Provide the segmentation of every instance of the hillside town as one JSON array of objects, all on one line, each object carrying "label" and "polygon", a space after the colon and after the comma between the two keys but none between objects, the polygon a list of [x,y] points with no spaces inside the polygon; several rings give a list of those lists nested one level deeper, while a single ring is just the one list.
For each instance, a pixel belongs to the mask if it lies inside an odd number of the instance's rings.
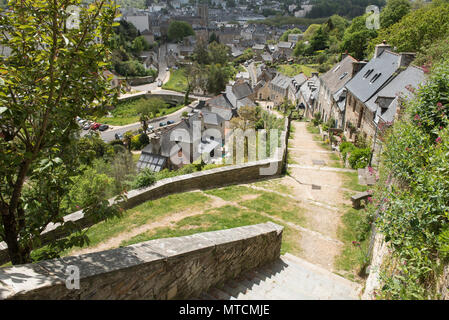
[{"label": "hillside town", "polygon": [[[123,1],[119,7],[94,0],[92,5],[71,10],[46,1],[23,8],[13,0],[0,14],[4,28],[0,43],[0,136],[2,177],[0,189],[0,299],[163,300],[380,300],[449,299],[449,243],[447,155],[449,151],[449,82],[448,1],[386,0],[381,6],[379,28],[369,27],[375,12],[327,15],[328,6],[324,0],[272,1],[203,1],[175,0],[167,1]],[[86,21],[66,24],[59,39],[59,24],[39,26],[45,10],[53,10],[62,23],[75,16]],[[33,17],[19,28],[24,14]],[[65,277],[73,266],[77,277]]]}]

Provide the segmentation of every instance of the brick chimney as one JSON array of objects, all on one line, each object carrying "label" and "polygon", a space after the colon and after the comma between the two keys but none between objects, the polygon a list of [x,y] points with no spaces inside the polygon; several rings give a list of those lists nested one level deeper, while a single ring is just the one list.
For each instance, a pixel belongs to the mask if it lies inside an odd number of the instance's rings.
[{"label": "brick chimney", "polygon": [[387,41],[385,39],[382,43],[375,46],[375,50],[374,57],[378,57],[386,50],[390,50],[393,48],[385,42]]},{"label": "brick chimney", "polygon": [[347,56],[348,58],[348,54],[349,55],[347,50],[343,53],[342,53],[341,57],[341,61],[343,61]]},{"label": "brick chimney", "polygon": [[352,73],[351,77],[354,77],[367,63],[367,61],[355,61],[353,62],[352,63]]},{"label": "brick chimney", "polygon": [[401,67],[405,67],[409,66],[411,62],[415,59],[416,55],[416,53],[406,52],[402,52],[400,53],[399,54],[399,66]]}]

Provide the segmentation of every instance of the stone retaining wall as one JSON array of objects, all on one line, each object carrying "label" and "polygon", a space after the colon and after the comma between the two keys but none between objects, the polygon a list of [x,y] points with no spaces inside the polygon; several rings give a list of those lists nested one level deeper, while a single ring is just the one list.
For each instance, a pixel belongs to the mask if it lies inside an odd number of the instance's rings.
[{"label": "stone retaining wall", "polygon": [[[184,237],[153,240],[122,248],[30,264],[0,269],[0,299],[181,299],[194,298],[211,287],[219,285],[230,279],[238,276],[242,273],[261,266],[279,258],[282,239],[282,227],[270,222],[268,223],[212,232],[202,233]],[[80,276],[79,289],[70,290],[66,288],[67,270],[68,265],[78,267]]]},{"label": "stone retaining wall", "polygon": [[[282,168],[282,160],[270,159],[238,165],[226,166],[218,168],[165,179],[158,181],[153,185],[147,188],[129,191],[128,195],[128,199],[124,206],[125,209],[129,209],[144,202],[166,196],[171,194],[184,192],[199,189],[213,188],[238,183],[245,183],[280,175]],[[83,228],[88,227],[99,222],[94,216],[86,216],[81,210],[64,217],[64,221],[71,221],[79,225]],[[61,228],[59,224],[51,224],[43,231],[42,246],[52,240],[66,236],[68,232]],[[0,265],[7,263],[9,259],[6,243],[2,242],[0,245]],[[272,176],[263,175],[263,169],[272,166],[275,170]]]}]

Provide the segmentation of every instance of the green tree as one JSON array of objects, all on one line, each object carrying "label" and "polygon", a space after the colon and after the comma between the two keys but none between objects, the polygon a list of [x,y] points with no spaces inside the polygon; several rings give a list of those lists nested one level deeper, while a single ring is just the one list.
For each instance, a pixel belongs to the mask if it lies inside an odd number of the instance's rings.
[{"label": "green tree", "polygon": [[142,125],[143,132],[146,132],[148,128],[148,124],[149,120],[155,117],[159,111],[161,109],[165,108],[167,105],[162,99],[158,98],[152,98],[148,99],[143,99],[139,101],[136,107],[137,112],[139,115],[139,119]]},{"label": "green tree", "polygon": [[321,26],[318,24],[311,24],[306,30],[303,35],[303,39],[306,41],[310,41],[316,32]]},{"label": "green tree", "polygon": [[288,36],[291,34],[302,34],[302,32],[301,30],[297,28],[292,28],[294,29],[290,29],[283,33],[284,34],[280,37],[280,41],[288,41]]},{"label": "green tree", "polygon": [[192,59],[198,63],[201,64],[208,64],[209,62],[209,55],[207,46],[206,42],[202,39],[199,39],[196,44],[194,50],[192,54]]},{"label": "green tree", "polygon": [[215,42],[219,43],[219,38],[214,31],[210,36],[209,39],[209,43]]},{"label": "green tree", "polygon": [[150,46],[143,36],[139,36],[135,38],[132,43],[132,49],[133,51],[136,55],[140,55],[142,51],[147,50]]},{"label": "green tree", "polygon": [[[106,45],[112,34],[113,21],[117,12],[116,6],[107,1],[93,1],[89,7],[82,7],[79,0],[44,1],[13,0],[8,3],[12,10],[1,14],[0,23],[4,31],[0,35],[0,43],[12,50],[11,57],[0,57],[0,74],[4,85],[0,85],[0,128],[1,132],[0,145],[0,209],[1,215],[0,238],[7,243],[9,256],[13,265],[31,262],[30,252],[40,243],[41,233],[50,223],[61,223],[63,227],[78,233],[69,241],[55,240],[49,245],[54,247],[81,245],[87,240],[85,234],[74,225],[63,222],[63,216],[70,213],[60,205],[74,183],[71,178],[81,173],[77,137],[79,131],[76,116],[84,118],[104,115],[106,106],[113,104],[118,92],[111,90],[109,80],[103,75],[110,57],[110,50]],[[119,212],[117,206],[109,207],[108,201],[100,194],[91,196],[84,210],[87,215],[94,214],[98,217],[108,217]],[[72,19],[66,9],[70,5],[76,5],[80,8],[79,23],[67,23]],[[96,38],[104,40],[99,43]]]},{"label": "green tree", "polygon": [[341,46],[341,51],[346,51],[354,57],[360,60],[364,58],[366,51],[368,47],[369,41],[377,36],[377,30],[368,29],[366,26],[366,15],[364,15],[353,19],[350,26],[346,29],[344,34],[343,39]]},{"label": "green tree", "polygon": [[229,75],[224,67],[223,67],[219,65],[212,64],[214,65],[210,65],[208,69],[209,71],[207,83],[207,91],[214,94],[220,94],[225,88],[229,78]]},{"label": "green tree", "polygon": [[209,44],[208,49],[209,59],[211,63],[224,65],[225,64],[230,60],[230,49],[227,45],[223,44],[220,44],[216,42],[211,42],[213,43]]},{"label": "green tree", "polygon": [[387,5],[382,10],[380,16],[380,22],[382,28],[386,28],[398,22],[403,17],[410,12],[411,5],[409,0],[387,0]]},{"label": "green tree", "polygon": [[448,34],[449,30],[449,2],[440,2],[427,5],[415,11],[411,11],[398,22],[385,29],[381,29],[377,38],[373,39],[370,44],[369,49],[372,52],[375,46],[385,40],[391,45],[397,48],[397,51],[408,52],[419,52],[426,49],[430,44]]},{"label": "green tree", "polygon": [[323,50],[328,47],[328,34],[325,32],[323,27],[320,27],[315,33],[311,40],[310,41],[310,47],[312,51],[316,51]]},{"label": "green tree", "polygon": [[180,41],[185,37],[190,36],[195,34],[191,25],[188,23],[184,21],[172,21],[169,26],[168,31],[168,36],[169,40],[174,41]]}]

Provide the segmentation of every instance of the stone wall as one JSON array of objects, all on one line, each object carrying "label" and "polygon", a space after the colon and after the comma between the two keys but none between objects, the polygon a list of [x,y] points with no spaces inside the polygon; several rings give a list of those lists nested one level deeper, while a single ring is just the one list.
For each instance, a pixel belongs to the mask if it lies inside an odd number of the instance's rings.
[{"label": "stone wall", "polygon": [[[128,200],[124,205],[124,209],[129,209],[135,206],[150,200],[154,200],[167,195],[200,189],[214,188],[239,183],[245,183],[277,176],[281,174],[282,170],[282,159],[271,159],[237,165],[227,166],[209,170],[197,172],[165,179],[158,181],[148,188],[133,190],[128,193]],[[79,225],[84,228],[100,222],[92,216],[86,216],[81,210],[63,217],[65,221],[71,221]],[[43,232],[42,246],[54,239],[60,238],[69,234],[58,224],[50,224]],[[0,265],[4,264],[9,261],[9,257],[6,244],[3,241],[0,245]],[[264,169],[272,166],[273,172],[269,175],[264,174]],[[285,131],[281,138],[285,140]],[[278,154],[282,155],[281,150]],[[111,198],[110,202],[114,201]]]},{"label": "stone wall", "polygon": [[[279,258],[282,239],[282,227],[270,222],[268,223],[212,232],[202,233],[184,237],[153,240],[122,248],[30,264],[0,269],[0,299],[181,299],[194,298],[211,287],[219,285],[230,279],[238,276],[242,273],[261,266]],[[79,289],[68,290],[66,286],[68,265],[78,267],[80,276]]]}]

